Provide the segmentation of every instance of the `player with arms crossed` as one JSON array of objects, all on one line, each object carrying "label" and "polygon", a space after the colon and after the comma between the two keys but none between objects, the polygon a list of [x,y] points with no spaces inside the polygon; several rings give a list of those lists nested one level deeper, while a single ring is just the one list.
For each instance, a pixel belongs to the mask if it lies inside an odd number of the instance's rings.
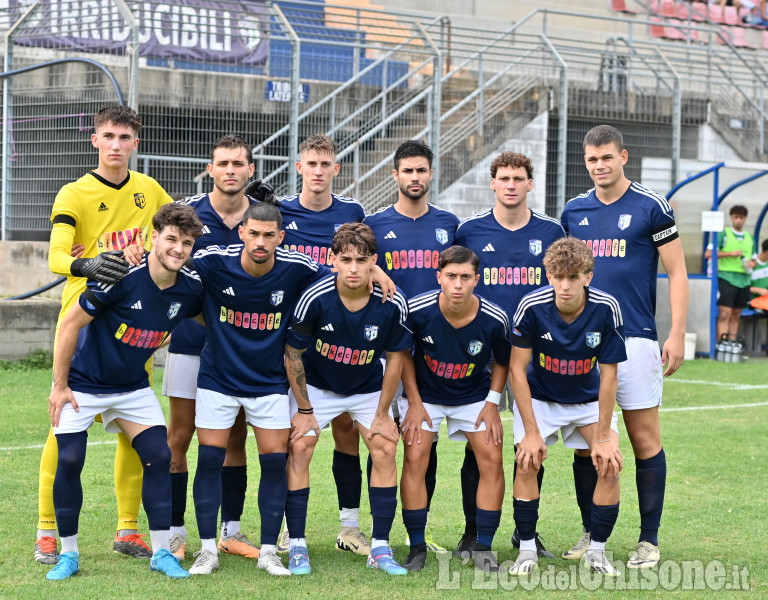
[{"label": "player with arms crossed", "polygon": [[[91,143],[98,151],[98,167],[77,180],[64,186],[57,195],[51,214],[53,225],[50,242],[49,265],[52,272],[69,277],[62,293],[62,306],[56,330],[85,289],[87,277],[106,283],[114,283],[127,273],[128,265],[119,259],[124,249],[141,242],[151,249],[150,230],[153,216],[162,205],[171,202],[171,198],[154,179],[128,169],[129,159],[139,142],[138,134],[142,126],[139,116],[129,106],[104,106],[94,117],[95,132],[91,135]],[[118,512],[117,532],[113,546],[115,551],[141,558],[150,557],[151,551],[137,531],[142,485],[142,466],[126,435],[120,432],[115,459],[115,484]],[[55,437],[50,432],[41,459],[39,486],[39,518],[35,557],[38,562],[52,564],[56,562],[56,533],[52,490],[57,462]],[[79,258],[73,258],[72,249]]]},{"label": "player with arms crossed", "polygon": [[[400,380],[402,351],[411,349],[412,335],[408,327],[406,298],[398,291],[393,299],[380,303],[383,294],[380,288],[369,291],[371,269],[376,260],[376,241],[369,227],[360,223],[342,225],[332,239],[331,257],[337,271],[306,290],[298,302],[291,324],[286,349],[286,368],[291,388],[291,413],[314,414],[321,429],[343,412],[353,420],[369,450],[373,463],[369,491],[373,528],[368,566],[394,576],[407,573],[394,560],[388,541],[397,506],[397,472],[395,460],[399,433],[390,413],[390,406]],[[302,438],[292,437],[288,463],[288,491],[286,516],[291,537],[289,567],[293,574],[311,573],[304,535],[309,494],[309,466],[318,437],[311,429]],[[381,358],[386,358],[382,375]]]},{"label": "player with arms crossed", "polygon": [[[320,264],[330,264],[330,248],[334,234],[343,223],[360,223],[365,217],[365,211],[358,201],[331,193],[333,181],[340,171],[340,165],[337,160],[337,146],[334,140],[323,134],[315,134],[306,139],[299,145],[300,159],[296,163],[296,169],[302,177],[302,188],[300,193],[282,199],[280,208],[285,224],[283,246],[287,249],[304,252]],[[340,550],[350,551],[366,556],[370,553],[370,545],[365,535],[359,528],[359,514],[362,480],[359,452],[360,436],[348,414],[344,413],[331,420],[331,427],[335,445],[332,463],[332,470],[336,486],[340,515],[340,531],[336,540],[336,547]],[[278,544],[278,552],[288,552],[289,531],[285,528]]]},{"label": "player with arms crossed", "polygon": [[[663,510],[666,474],[666,458],[661,442],[658,408],[662,401],[663,376],[669,376],[681,366],[684,354],[684,336],[689,293],[684,254],[671,207],[665,198],[628,179],[623,172],[628,156],[620,131],[608,125],[600,125],[589,131],[584,140],[585,164],[596,187],[566,203],[561,220],[567,234],[585,241],[595,257],[595,285],[619,300],[625,320],[627,360],[619,365],[617,399],[635,457],[637,489],[641,528],[638,547],[627,563],[628,568],[651,568],[659,563],[658,531]],[[574,467],[577,500],[582,513],[584,532],[578,543],[564,554],[564,558],[579,559],[589,546],[591,493],[596,474],[587,451],[576,451]],[[671,313],[671,330],[659,356],[655,317],[658,262],[659,256],[668,275]]]},{"label": "player with arms crossed", "polygon": [[[169,396],[170,412],[168,432],[171,451],[171,475],[173,494],[171,532],[171,550],[176,557],[183,561],[186,551],[186,538],[185,517],[188,483],[187,452],[195,431],[195,399],[200,357],[205,341],[205,327],[190,319],[185,319],[172,335],[163,378],[163,395]],[[213,191],[184,199],[183,203],[193,208],[204,225],[203,234],[195,243],[195,251],[211,246],[228,246],[239,242],[238,229],[246,209],[260,200],[275,202],[271,191],[263,186],[254,191],[256,198],[246,195],[245,189],[254,170],[251,146],[239,136],[225,134],[214,143],[207,171],[213,181]],[[241,409],[230,433],[222,474],[221,535],[217,546],[219,551],[255,559],[259,557],[259,550],[240,529],[240,520],[243,510],[247,486],[246,443],[248,432],[244,413]]]},{"label": "player with arms crossed", "polygon": [[[498,571],[498,564],[491,550],[492,541],[500,522],[505,485],[503,467],[503,432],[498,405],[507,378],[510,350],[508,318],[502,309],[474,293],[478,281],[479,258],[473,251],[460,246],[453,246],[439,254],[437,279],[441,288],[409,300],[409,310],[416,347],[415,353],[406,352],[402,378],[409,405],[402,419],[401,430],[404,441],[404,456],[401,491],[403,521],[410,537],[411,550],[403,566],[410,571],[420,571],[425,565],[427,549],[424,536],[427,517],[427,493],[424,476],[429,460],[429,448],[442,420],[446,418],[449,438],[469,442],[476,456],[480,472],[476,501],[477,536],[470,549],[476,568],[488,571]],[[491,362],[490,373],[486,367]]]},{"label": "player with arms crossed", "polygon": [[169,550],[171,505],[170,452],[163,413],[150,384],[144,364],[183,317],[200,313],[202,287],[198,275],[184,266],[191,254],[195,238],[202,234],[202,224],[190,207],[171,204],[161,208],[154,217],[152,239],[154,249],[116,285],[100,284],[92,280],[63,321],[58,335],[54,368],[54,382],[49,401],[49,411],[58,447],[58,463],[53,489],[55,513],[62,541],[62,552],[56,565],[46,576],[49,580],[67,579],[79,570],[78,527],[83,498],[81,475],[86,453],[87,430],[101,414],[106,431],[123,430],[143,464],[143,500],[149,523],[153,554],[150,567],[176,579],[189,576]]},{"label": "player with arms crossed", "polygon": [[518,468],[513,489],[514,518],[520,537],[520,552],[509,572],[513,575],[523,575],[535,570],[538,556],[535,540],[539,503],[538,471],[547,455],[547,447],[557,442],[560,431],[565,446],[589,451],[598,481],[592,493],[591,519],[592,523],[591,540],[584,561],[595,572],[614,576],[620,574],[605,557],[605,544],[615,524],[619,509],[619,474],[623,467],[623,459],[619,451],[618,431],[614,412],[617,384],[617,364],[626,360],[621,312],[617,301],[611,296],[588,286],[593,276],[594,259],[591,250],[582,242],[571,237],[555,241],[545,255],[544,264],[550,286],[524,296],[514,316],[513,350],[510,365],[510,379],[514,397],[514,435]]},{"label": "player with arms crossed", "polygon": [[[428,202],[430,185],[433,174],[432,164],[433,156],[431,148],[421,140],[408,140],[398,147],[394,155],[393,177],[398,187],[398,201],[365,218],[364,223],[370,226],[376,237],[379,250],[377,263],[393,280],[398,287],[410,298],[434,289],[439,253],[454,244],[454,237],[459,220],[455,215]],[[437,436],[435,436],[426,473],[427,497],[427,506],[430,506],[436,483],[437,461]],[[427,548],[434,551],[445,551],[427,535]],[[408,406],[405,398],[398,398],[395,408]]]},{"label": "player with arms crossed", "polygon": [[[455,243],[474,250],[480,258],[480,279],[476,290],[480,295],[501,307],[509,317],[514,314],[522,297],[531,291],[547,284],[542,260],[551,243],[565,235],[562,227],[558,221],[527,208],[527,195],[533,188],[533,166],[529,158],[519,153],[505,152],[495,158],[490,167],[491,180],[490,185],[496,196],[496,206],[461,222],[456,232]],[[475,502],[479,472],[471,447],[467,444],[461,472],[462,498],[465,517],[465,531],[453,554],[458,556],[467,551],[476,537]],[[536,535],[537,550],[540,556],[555,558],[544,546]],[[538,477],[540,490],[544,471],[541,465]],[[519,547],[519,537],[515,534],[512,539],[514,545]],[[500,410],[505,410],[507,406],[503,394]]]}]

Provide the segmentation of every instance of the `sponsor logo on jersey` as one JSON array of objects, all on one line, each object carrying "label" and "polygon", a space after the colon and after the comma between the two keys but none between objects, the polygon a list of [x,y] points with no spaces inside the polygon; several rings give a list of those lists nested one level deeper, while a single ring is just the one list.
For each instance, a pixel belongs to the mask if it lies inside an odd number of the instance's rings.
[{"label": "sponsor logo on jersey", "polygon": [[623,214],[619,216],[618,227],[622,230],[626,229],[630,226],[632,215],[628,214]]},{"label": "sponsor logo on jersey", "polygon": [[98,208],[98,212],[108,211],[108,207],[103,203],[105,202],[101,202]]},{"label": "sponsor logo on jersey", "polygon": [[321,328],[322,330],[327,331],[333,332],[334,330],[333,325],[330,323],[327,324]]},{"label": "sponsor logo on jersey", "polygon": [[282,319],[282,313],[254,313],[235,311],[224,306],[220,307],[220,322],[225,322],[231,325],[245,329],[260,330],[274,330],[279,329]]},{"label": "sponsor logo on jersey", "polygon": [[283,247],[288,250],[303,253],[310,257],[311,259],[320,264],[326,264],[331,265],[331,252],[330,248],[307,245],[300,245],[290,244]]},{"label": "sponsor logo on jersey", "polygon": [[495,252],[495,249],[491,243],[488,243],[482,250],[482,252]]},{"label": "sponsor logo on jersey", "polygon": [[223,293],[227,295],[235,296],[235,294],[233,289],[231,286],[221,291],[223,292]]},{"label": "sponsor logo on jersey", "polygon": [[483,342],[476,340],[470,342],[468,348],[468,352],[471,356],[475,356],[481,351],[483,347]]},{"label": "sponsor logo on jersey", "polygon": [[542,253],[542,240],[532,239],[529,242],[529,250],[532,255],[537,256]]},{"label": "sponsor logo on jersey", "polygon": [[136,205],[139,209],[142,209],[146,206],[146,202],[145,197],[143,193],[135,193],[134,196],[134,201]]},{"label": "sponsor logo on jersey", "polygon": [[318,354],[332,361],[345,364],[362,366],[372,363],[376,355],[375,349],[354,349],[342,346],[338,346],[324,342],[318,338],[315,349]]},{"label": "sponsor logo on jersey", "polygon": [[546,332],[545,334],[541,336],[541,339],[549,340],[550,341],[554,341],[550,332]]},{"label": "sponsor logo on jersey", "polygon": [[372,341],[377,338],[378,332],[378,326],[374,325],[365,325],[364,337],[369,341]]},{"label": "sponsor logo on jersey", "polygon": [[531,285],[540,286],[542,279],[542,271],[541,267],[505,267],[484,267],[482,274],[483,284],[487,286],[496,285]]},{"label": "sponsor logo on jersey", "polygon": [[422,338],[422,341],[428,344],[434,344],[434,342],[430,335],[425,337],[426,338]]},{"label": "sponsor logo on jersey", "polygon": [[136,302],[131,306],[131,309],[136,310],[140,310],[142,309],[142,305],[140,300]]},{"label": "sponsor logo on jersey", "polygon": [[570,376],[587,374],[594,369],[597,361],[596,357],[576,360],[570,359],[560,359],[541,353],[539,355],[539,366],[542,368],[555,374],[566,375]]},{"label": "sponsor logo on jersey", "polygon": [[207,225],[203,225],[203,227],[202,231],[203,235],[210,234],[211,232]]},{"label": "sponsor logo on jersey", "polygon": [[389,231],[384,237],[384,239],[396,239],[397,237],[394,231]]},{"label": "sponsor logo on jersey", "polygon": [[100,252],[103,251],[120,250],[131,244],[142,243],[146,243],[150,236],[150,226],[136,227],[110,232],[104,232],[101,236],[97,237],[97,246]]},{"label": "sponsor logo on jersey", "polygon": [[592,251],[594,257],[626,257],[627,243],[625,239],[596,239],[594,240],[587,240],[586,242],[588,246]]},{"label": "sponsor logo on jersey", "polygon": [[273,306],[277,306],[283,301],[284,297],[284,290],[275,290],[271,292],[270,301]]},{"label": "sponsor logo on jersey", "polygon": [[123,343],[133,347],[144,348],[158,348],[169,332],[165,331],[159,331],[142,329],[133,327],[126,324],[122,323],[116,332],[114,337]]},{"label": "sponsor logo on jersey", "polygon": [[169,320],[172,319],[176,317],[182,305],[178,302],[174,302],[170,304],[169,309],[167,315]]},{"label": "sponsor logo on jersey", "polygon": [[586,343],[588,347],[593,348],[597,347],[601,342],[601,332],[587,332],[586,337]]},{"label": "sponsor logo on jersey", "polygon": [[577,224],[580,226],[588,226],[589,224],[588,218],[586,217],[585,217]]},{"label": "sponsor logo on jersey", "polygon": [[298,230],[298,227],[295,221],[293,221],[284,228],[287,230]]},{"label": "sponsor logo on jersey", "polygon": [[475,367],[475,363],[446,363],[435,359],[425,354],[424,357],[427,366],[436,376],[447,379],[462,379],[471,376]]},{"label": "sponsor logo on jersey", "polygon": [[437,241],[441,244],[444,245],[448,243],[448,234],[446,230],[441,228],[436,228],[435,231]]}]

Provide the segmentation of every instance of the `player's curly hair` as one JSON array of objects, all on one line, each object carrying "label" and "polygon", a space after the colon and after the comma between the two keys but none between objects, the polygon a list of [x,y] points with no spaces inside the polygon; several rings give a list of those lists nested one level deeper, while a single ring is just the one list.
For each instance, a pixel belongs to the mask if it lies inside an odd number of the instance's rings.
[{"label": "player's curly hair", "polygon": [[729,215],[747,216],[748,212],[747,208],[743,205],[735,205],[730,208]]},{"label": "player's curly hair", "polygon": [[587,274],[594,271],[594,257],[592,251],[585,242],[572,237],[558,239],[550,245],[543,260],[543,266],[550,275],[560,278],[580,274]]},{"label": "player's curly hair", "polygon": [[213,162],[215,151],[220,148],[233,149],[243,148],[245,151],[247,159],[249,164],[253,164],[253,153],[252,146],[247,143],[242,137],[234,134],[226,134],[217,139],[211,150],[211,159]]},{"label": "player's curly hair", "polygon": [[463,264],[468,262],[472,264],[475,274],[479,271],[480,261],[478,255],[470,249],[459,245],[453,245],[440,253],[438,261],[438,270],[442,271],[445,266],[449,264]]},{"label": "player's curly hair", "polygon": [[394,168],[397,172],[401,160],[406,158],[423,157],[427,159],[430,168],[432,167],[433,157],[432,149],[424,142],[420,140],[408,140],[399,146],[395,152],[394,157]]},{"label": "player's curly hair", "polygon": [[153,217],[152,223],[154,230],[159,233],[167,227],[174,227],[178,229],[181,235],[190,235],[196,239],[202,236],[203,232],[203,225],[196,212],[188,205],[174,202],[162,206]]},{"label": "player's curly hair", "polygon": [[531,160],[523,154],[507,151],[504,152],[494,159],[490,167],[491,178],[495,178],[499,168],[505,167],[518,168],[525,168],[528,178],[529,179],[533,179],[533,166]]},{"label": "player's curly hair", "polygon": [[313,150],[321,154],[329,154],[335,157],[338,152],[338,147],[335,141],[327,135],[320,133],[307,137],[299,146],[299,152],[302,153]]},{"label": "player's curly hair", "polygon": [[373,256],[377,251],[377,244],[375,236],[369,226],[362,223],[348,223],[340,226],[334,235],[331,246],[331,251],[337,256],[350,248],[358,251],[362,256]]},{"label": "player's curly hair", "polygon": [[615,128],[606,124],[593,127],[586,135],[583,142],[583,147],[585,150],[587,146],[601,147],[613,143],[618,147],[619,152],[622,152],[625,148],[622,134]]},{"label": "player's curly hair", "polygon": [[134,135],[138,135],[142,127],[142,123],[140,117],[132,108],[122,105],[109,105],[101,108],[94,116],[94,126],[96,130],[109,123],[130,128],[134,131]]}]

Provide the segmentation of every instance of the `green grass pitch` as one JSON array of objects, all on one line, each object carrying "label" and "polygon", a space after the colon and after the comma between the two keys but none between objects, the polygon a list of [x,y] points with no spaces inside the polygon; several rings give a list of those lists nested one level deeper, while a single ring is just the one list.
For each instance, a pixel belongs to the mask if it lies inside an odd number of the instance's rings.
[{"label": "green grass pitch", "polygon": [[[764,552],[768,542],[768,440],[768,361],[755,359],[744,365],[721,364],[706,360],[689,361],[665,385],[661,424],[668,465],[666,505],[660,533],[662,565],[651,573],[621,577],[617,583],[597,581],[563,559],[540,561],[540,576],[519,582],[506,576],[476,577],[472,567],[456,559],[439,560],[431,553],[424,572],[396,578],[366,569],[365,558],[335,550],[338,513],[331,469],[332,437],[324,432],[314,456],[307,536],[313,571],[311,576],[273,579],[245,558],[221,556],[221,568],[211,576],[175,582],[149,570],[147,563],[111,552],[116,513],[113,485],[114,437],[97,424],[90,431],[88,455],[83,475],[84,503],[80,526],[81,573],[66,582],[48,582],[43,578],[49,567],[35,563],[32,554],[37,516],[37,481],[41,446],[48,432],[47,399],[50,383],[49,371],[0,370],[0,599],[181,598],[185,600],[223,598],[409,598],[489,598],[511,593],[533,598],[646,598],[650,595],[668,598],[768,598],[768,571]],[[549,449],[538,529],[547,546],[559,555],[580,537],[581,527],[573,489],[570,452],[559,444]],[[439,443],[438,483],[429,524],[431,536],[448,548],[454,548],[464,528],[458,481],[464,447],[443,437]],[[623,562],[636,543],[639,524],[632,454],[624,431],[620,440],[625,458],[619,520],[607,547]],[[513,530],[511,482],[512,470],[511,414],[506,413],[507,442],[505,450],[507,489],[501,526],[494,543],[501,562],[517,556],[509,540]],[[257,506],[258,462],[252,460],[242,529],[254,540],[259,539]],[[405,533],[398,511],[391,537],[397,559],[406,556]],[[190,479],[187,519],[189,556],[198,548]],[[371,528],[365,492],[360,513],[363,530]],[[192,470],[197,458],[195,440],[189,453]],[[256,457],[255,440],[248,441],[249,457]],[[146,519],[142,512],[139,525],[146,534]]]}]

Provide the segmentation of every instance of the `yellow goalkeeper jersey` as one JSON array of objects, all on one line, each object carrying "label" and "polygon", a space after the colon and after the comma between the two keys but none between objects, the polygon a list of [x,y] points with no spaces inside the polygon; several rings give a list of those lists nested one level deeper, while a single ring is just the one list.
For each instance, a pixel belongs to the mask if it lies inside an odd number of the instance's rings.
[{"label": "yellow goalkeeper jersey", "polygon": [[131,170],[123,183],[113,184],[92,171],[77,180],[62,187],[55,200],[51,216],[53,224],[49,257],[49,266],[54,273],[68,276],[62,296],[62,307],[59,317],[59,323],[76,302],[86,286],[86,278],[71,276],[70,267],[72,262],[71,249],[74,244],[84,244],[84,258],[91,258],[104,251],[119,250],[142,239],[147,250],[151,249],[151,225],[153,216],[162,205],[172,202],[171,198],[153,178]]}]

